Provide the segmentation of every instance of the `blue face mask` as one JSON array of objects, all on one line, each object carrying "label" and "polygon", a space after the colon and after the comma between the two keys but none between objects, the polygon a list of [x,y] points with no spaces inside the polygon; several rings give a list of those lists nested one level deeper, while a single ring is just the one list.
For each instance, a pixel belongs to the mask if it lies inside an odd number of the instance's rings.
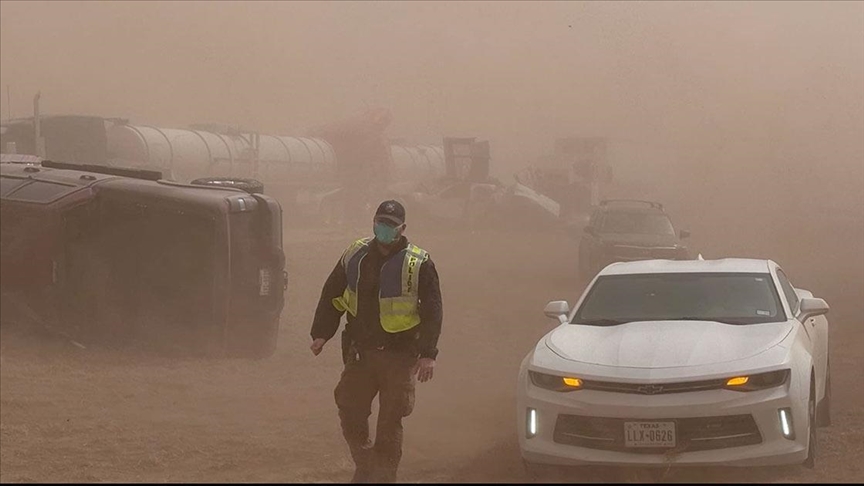
[{"label": "blue face mask", "polygon": [[382,223],[375,223],[373,228],[375,236],[378,241],[383,244],[388,245],[394,242],[398,235],[398,227],[392,227],[386,224]]}]

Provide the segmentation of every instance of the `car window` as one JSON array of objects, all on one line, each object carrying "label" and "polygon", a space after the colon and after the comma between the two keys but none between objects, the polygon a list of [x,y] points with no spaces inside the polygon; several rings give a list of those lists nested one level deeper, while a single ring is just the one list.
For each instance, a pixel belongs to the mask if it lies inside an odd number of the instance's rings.
[{"label": "car window", "polygon": [[574,318],[575,324],[615,325],[625,322],[651,320],[702,320],[724,322],[732,324],[748,324],[784,321],[785,317],[776,289],[768,273],[661,273],[657,274],[617,275],[599,277],[589,292]]},{"label": "car window", "polygon": [[793,314],[797,314],[799,306],[799,299],[793,287],[782,270],[778,269],[777,272],[778,280],[780,283],[781,288],[786,297]]},{"label": "car window", "polygon": [[639,212],[608,212],[602,223],[601,232],[606,233],[629,234],[641,234],[674,235],[674,229],[669,219],[666,215],[661,213]]},{"label": "car window", "polygon": [[8,199],[13,200],[29,202],[47,203],[51,202],[76,189],[76,186],[67,185],[41,181],[35,181],[30,184],[21,187],[6,195]]},{"label": "car window", "polygon": [[15,188],[29,181],[26,179],[22,179],[7,177],[2,177],[0,180],[0,196],[4,196]]}]

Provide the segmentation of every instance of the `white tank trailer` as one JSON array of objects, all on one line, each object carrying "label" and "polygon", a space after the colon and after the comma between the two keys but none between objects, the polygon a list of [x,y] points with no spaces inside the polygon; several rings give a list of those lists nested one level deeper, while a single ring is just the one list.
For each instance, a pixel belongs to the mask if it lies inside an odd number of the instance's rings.
[{"label": "white tank trailer", "polygon": [[444,150],[442,146],[424,145],[411,146],[397,145],[391,145],[390,149],[391,157],[391,181],[396,182],[418,182],[424,180],[433,180],[445,176],[446,170]]},{"label": "white tank trailer", "polygon": [[[40,147],[35,142],[36,127],[42,128],[40,138],[44,139],[48,159],[69,162],[100,164],[158,170],[167,178],[186,183],[198,178],[211,177],[236,177],[257,179],[263,183],[266,191],[289,205],[308,207],[311,214],[326,200],[338,198],[343,177],[339,177],[339,166],[353,161],[339,161],[333,146],[324,138],[265,135],[220,125],[193,125],[187,128],[167,128],[129,123],[126,119],[79,115],[55,115],[16,120],[3,123],[0,143],[14,152],[36,155]],[[389,154],[387,185],[411,186],[416,183],[434,180],[446,175],[445,153],[442,146],[428,145],[410,145],[392,140],[384,154]]]},{"label": "white tank trailer", "polygon": [[332,147],[326,141],[319,139],[238,133],[221,133],[207,130],[163,128],[141,125],[114,124],[107,129],[108,158],[115,163],[129,163],[161,170],[165,175],[181,182],[188,182],[195,178],[207,176],[227,176],[256,178],[266,183],[270,181],[291,181],[298,184],[304,184],[333,174],[336,169],[336,158]]},{"label": "white tank trailer", "polygon": [[[333,147],[325,140],[318,138],[290,137],[238,132],[191,129],[162,128],[144,125],[114,124],[107,127],[107,154],[112,163],[132,165],[156,169],[180,182],[188,182],[198,177],[211,176],[251,177],[261,180],[266,185],[270,184],[303,187],[317,186],[323,181],[334,181],[338,163]],[[394,145],[390,146],[390,183],[414,182],[445,176],[445,163],[443,147],[430,145]]]}]

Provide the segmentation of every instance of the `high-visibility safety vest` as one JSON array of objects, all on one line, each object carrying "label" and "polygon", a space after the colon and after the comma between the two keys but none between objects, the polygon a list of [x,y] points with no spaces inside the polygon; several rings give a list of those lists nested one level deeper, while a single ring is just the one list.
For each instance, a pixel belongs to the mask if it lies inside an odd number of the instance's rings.
[{"label": "high-visibility safety vest", "polygon": [[[418,289],[420,267],[428,258],[428,252],[410,243],[405,248],[393,255],[382,265],[379,284],[380,324],[387,333],[397,333],[411,329],[421,323],[418,309],[419,299]],[[342,296],[333,299],[332,304],[339,311],[348,312],[356,318],[358,305],[358,287],[361,261],[369,251],[372,237],[356,240],[343,254],[341,262],[347,276],[347,284]]]}]

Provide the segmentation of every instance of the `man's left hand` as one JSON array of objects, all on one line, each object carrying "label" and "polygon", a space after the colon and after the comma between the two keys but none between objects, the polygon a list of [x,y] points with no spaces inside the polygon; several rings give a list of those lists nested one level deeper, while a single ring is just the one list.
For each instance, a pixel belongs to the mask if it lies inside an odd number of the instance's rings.
[{"label": "man's left hand", "polygon": [[417,363],[415,370],[417,374],[417,378],[420,383],[425,382],[431,380],[433,376],[433,372],[435,364],[435,359],[431,358],[420,358]]}]

